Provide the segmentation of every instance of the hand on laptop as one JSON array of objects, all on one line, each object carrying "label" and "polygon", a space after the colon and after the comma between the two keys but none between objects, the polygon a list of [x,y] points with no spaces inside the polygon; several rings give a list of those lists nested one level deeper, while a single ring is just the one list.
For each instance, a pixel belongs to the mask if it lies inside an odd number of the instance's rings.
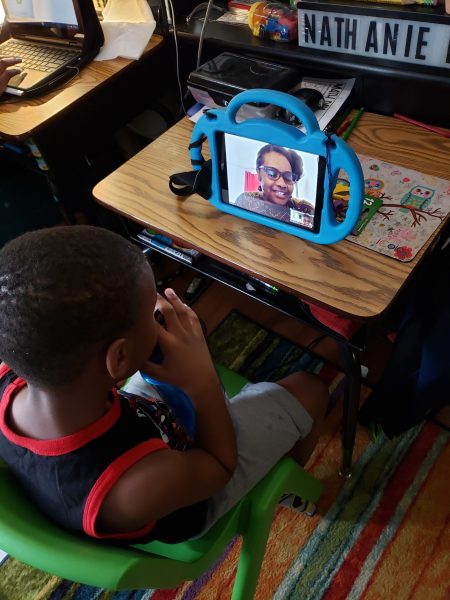
[{"label": "hand on laptop", "polygon": [[5,57],[0,59],[0,94],[2,94],[7,86],[10,79],[15,76],[21,73],[21,69],[15,68],[9,68],[15,65],[20,63],[22,59],[18,57]]}]

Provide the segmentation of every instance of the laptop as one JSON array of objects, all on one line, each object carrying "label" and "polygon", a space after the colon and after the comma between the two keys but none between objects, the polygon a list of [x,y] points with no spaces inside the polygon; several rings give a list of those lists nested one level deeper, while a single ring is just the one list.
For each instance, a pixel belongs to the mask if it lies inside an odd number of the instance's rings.
[{"label": "laptop", "polygon": [[[103,42],[101,30],[92,0],[1,0],[5,13],[4,29],[9,39],[0,44],[0,57],[13,56],[22,57],[22,62],[16,66],[21,69],[21,73],[10,80],[6,92],[19,96],[29,96],[49,90],[55,85],[75,74],[80,67],[93,58]],[[87,45],[85,37],[86,31],[93,32],[95,40]],[[5,34],[2,30],[2,41]]]}]

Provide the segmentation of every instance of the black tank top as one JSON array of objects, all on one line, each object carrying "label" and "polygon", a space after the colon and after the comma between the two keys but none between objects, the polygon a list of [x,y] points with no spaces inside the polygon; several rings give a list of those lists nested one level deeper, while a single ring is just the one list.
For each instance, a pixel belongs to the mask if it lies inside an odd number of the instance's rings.
[{"label": "black tank top", "polygon": [[122,474],[139,460],[154,451],[169,448],[184,450],[192,445],[192,441],[177,422],[166,402],[154,399],[146,399],[113,391],[111,408],[100,419],[77,433],[60,438],[47,440],[37,440],[16,434],[8,426],[8,409],[15,395],[27,382],[17,377],[5,364],[0,369],[0,455],[12,470],[36,505],[50,518],[62,527],[83,532],[90,536],[103,539],[118,540],[128,543],[144,542],[156,539],[172,543],[185,540],[201,532],[206,515],[207,501],[183,508],[155,522],[151,522],[138,531],[114,534],[97,531],[96,521],[103,500]]}]

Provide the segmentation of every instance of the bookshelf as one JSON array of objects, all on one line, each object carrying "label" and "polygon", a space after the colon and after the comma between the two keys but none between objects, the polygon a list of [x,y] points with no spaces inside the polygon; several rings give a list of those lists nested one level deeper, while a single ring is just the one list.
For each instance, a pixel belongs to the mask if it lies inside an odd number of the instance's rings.
[{"label": "bookshelf", "polygon": [[[223,51],[229,50],[261,57],[299,68],[299,77],[357,77],[355,102],[370,111],[386,115],[396,112],[442,127],[450,127],[450,87],[449,83],[450,69],[438,68],[432,66],[371,59],[342,52],[326,52],[322,50],[300,47],[296,42],[280,43],[255,38],[248,27],[213,20],[207,24],[202,63]],[[450,15],[446,15],[443,6],[429,7],[416,5],[406,6],[371,4],[364,2],[346,2],[356,10],[384,10],[395,18],[422,20],[426,23],[430,22],[448,26],[450,37]],[[177,26],[178,38],[185,47],[195,53],[203,22],[201,12],[187,24],[182,13],[178,13]],[[330,0],[325,5],[335,7],[343,2]],[[219,12],[211,13],[216,19],[220,16]],[[449,38],[441,41],[448,46]],[[315,4],[324,4],[326,0],[321,0]]]}]

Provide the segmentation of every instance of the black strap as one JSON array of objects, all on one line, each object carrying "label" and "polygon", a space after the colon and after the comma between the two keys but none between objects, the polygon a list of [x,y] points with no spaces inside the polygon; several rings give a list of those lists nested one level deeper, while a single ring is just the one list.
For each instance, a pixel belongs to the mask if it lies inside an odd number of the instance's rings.
[{"label": "black strap", "polygon": [[211,160],[209,160],[204,162],[202,166],[199,170],[174,174],[169,177],[169,187],[172,192],[179,196],[187,196],[196,193],[206,199],[209,199],[211,192],[211,183],[212,171]]}]

